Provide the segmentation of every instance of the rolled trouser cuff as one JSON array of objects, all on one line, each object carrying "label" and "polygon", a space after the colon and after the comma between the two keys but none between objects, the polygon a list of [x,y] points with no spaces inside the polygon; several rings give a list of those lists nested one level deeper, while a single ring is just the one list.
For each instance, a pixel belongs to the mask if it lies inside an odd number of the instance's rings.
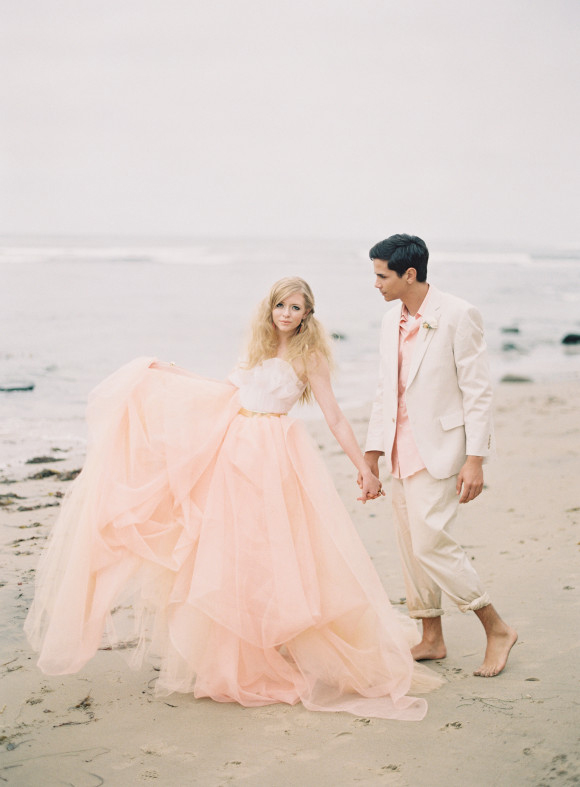
[{"label": "rolled trouser cuff", "polygon": [[488,595],[489,594],[485,593],[473,601],[466,603],[459,603],[458,606],[461,612],[475,611],[480,609],[491,604],[491,600]]},{"label": "rolled trouser cuff", "polygon": [[440,608],[438,609],[429,609],[409,610],[409,616],[414,619],[433,618],[439,617],[444,614],[444,610]]}]

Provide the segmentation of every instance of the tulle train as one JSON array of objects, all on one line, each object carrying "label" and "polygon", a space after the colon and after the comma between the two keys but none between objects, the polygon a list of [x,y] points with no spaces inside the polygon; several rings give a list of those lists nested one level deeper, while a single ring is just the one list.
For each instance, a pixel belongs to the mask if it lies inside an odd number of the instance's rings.
[{"label": "tulle train", "polygon": [[78,672],[102,644],[127,643],[135,666],[149,650],[161,657],[157,693],[177,691],[250,706],[301,701],[310,710],[343,711],[386,718],[421,719],[426,711],[426,700],[407,696],[409,690],[425,692],[441,684],[435,673],[414,664],[408,647],[419,639],[415,624],[394,611],[317,450],[301,423],[291,418],[247,418],[240,414],[236,387],[199,377],[174,367],[139,358],[110,377],[94,391],[89,402],[89,448],[85,467],[68,494],[48,548],[38,568],[36,594],[25,627],[32,644],[40,652],[39,667],[49,675]]}]

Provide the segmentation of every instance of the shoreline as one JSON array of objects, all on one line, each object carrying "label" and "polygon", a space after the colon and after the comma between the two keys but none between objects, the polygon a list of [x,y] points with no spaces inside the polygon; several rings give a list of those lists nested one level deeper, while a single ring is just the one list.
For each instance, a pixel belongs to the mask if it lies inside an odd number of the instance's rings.
[{"label": "shoreline", "polygon": [[[164,700],[153,697],[154,666],[133,673],[116,653],[101,651],[77,676],[47,677],[38,671],[21,629],[33,588],[34,569],[67,488],[66,474],[79,469],[78,457],[26,466],[29,476],[47,469],[59,474],[37,479],[0,479],[0,779],[9,784],[137,784],[157,779],[161,784],[242,785],[295,784],[337,785],[354,783],[446,787],[470,783],[485,785],[575,783],[580,776],[576,723],[580,693],[574,625],[580,606],[580,574],[577,557],[580,535],[580,383],[503,383],[495,388],[497,458],[485,465],[486,489],[477,501],[461,507],[458,533],[501,615],[518,630],[520,636],[504,674],[490,680],[471,676],[483,656],[484,637],[475,616],[462,615],[446,601],[444,623],[449,655],[431,666],[447,680],[443,687],[428,696],[429,710],[425,720],[414,724],[307,711],[301,706],[275,705],[252,709],[174,694]],[[362,507],[356,500],[355,473],[322,420],[307,421],[307,426],[321,452],[393,604],[404,611],[404,586],[390,521],[389,481],[384,479],[388,497]],[[363,442],[370,405],[347,412],[359,440]]]}]

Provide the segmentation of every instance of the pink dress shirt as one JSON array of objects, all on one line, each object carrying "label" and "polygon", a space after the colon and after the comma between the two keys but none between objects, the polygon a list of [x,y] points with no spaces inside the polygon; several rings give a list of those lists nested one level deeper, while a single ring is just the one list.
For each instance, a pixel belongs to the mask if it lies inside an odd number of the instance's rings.
[{"label": "pink dress shirt", "polygon": [[398,401],[396,431],[391,457],[392,461],[392,476],[399,479],[406,478],[424,469],[425,465],[420,456],[413,435],[406,405],[406,386],[414,349],[421,322],[429,297],[429,290],[414,318],[409,313],[406,307],[403,303],[399,325],[398,364]]}]

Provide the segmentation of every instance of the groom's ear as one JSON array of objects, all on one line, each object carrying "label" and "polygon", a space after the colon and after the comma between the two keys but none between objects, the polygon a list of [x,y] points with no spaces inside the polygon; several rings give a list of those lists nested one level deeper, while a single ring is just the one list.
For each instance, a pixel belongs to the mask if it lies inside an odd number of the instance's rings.
[{"label": "groom's ear", "polygon": [[405,275],[406,280],[408,284],[410,284],[414,283],[417,279],[417,273],[416,269],[411,267],[406,270]]}]

